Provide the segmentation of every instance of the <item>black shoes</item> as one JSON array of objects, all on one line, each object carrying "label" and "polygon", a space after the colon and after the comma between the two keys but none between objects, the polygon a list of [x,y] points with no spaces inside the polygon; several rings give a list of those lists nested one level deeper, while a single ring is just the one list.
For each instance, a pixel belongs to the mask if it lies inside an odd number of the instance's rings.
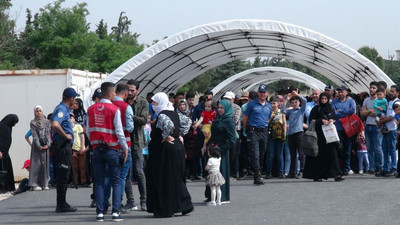
[{"label": "black shoes", "polygon": [[71,207],[67,202],[66,205],[62,206],[57,206],[55,211],[58,213],[69,212],[76,212],[77,210],[77,208],[75,207]]},{"label": "black shoes", "polygon": [[265,179],[271,179],[272,178],[272,174],[271,173],[267,173],[265,176]]},{"label": "black shoes", "polygon": [[303,175],[303,174],[304,173],[300,172],[294,177],[297,179],[301,179]]},{"label": "black shoes", "polygon": [[263,185],[264,183],[263,179],[262,179],[260,171],[256,171],[254,177],[254,184],[257,185]]}]

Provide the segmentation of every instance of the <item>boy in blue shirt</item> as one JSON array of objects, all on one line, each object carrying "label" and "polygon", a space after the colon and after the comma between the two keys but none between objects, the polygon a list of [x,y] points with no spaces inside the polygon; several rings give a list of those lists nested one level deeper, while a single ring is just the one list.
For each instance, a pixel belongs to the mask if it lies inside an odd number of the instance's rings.
[{"label": "boy in blue shirt", "polygon": [[[302,178],[302,172],[304,168],[304,161],[305,163],[304,153],[301,147],[302,143],[303,135],[304,131],[303,130],[303,123],[307,100],[303,97],[298,95],[297,91],[292,91],[292,96],[290,100],[290,105],[291,103],[292,109],[287,110],[286,114],[289,120],[288,138],[288,142],[291,158],[291,164],[289,173],[288,178],[295,178],[299,179]],[[295,173],[297,166],[297,154],[299,155],[300,167],[300,171],[297,175]],[[301,102],[301,107],[299,106]]]}]

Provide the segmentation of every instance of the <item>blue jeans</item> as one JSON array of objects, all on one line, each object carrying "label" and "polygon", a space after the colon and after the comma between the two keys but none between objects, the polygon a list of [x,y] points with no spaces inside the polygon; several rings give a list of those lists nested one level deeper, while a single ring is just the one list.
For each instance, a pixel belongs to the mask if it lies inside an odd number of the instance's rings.
[{"label": "blue jeans", "polygon": [[369,165],[368,154],[367,152],[357,152],[359,165],[359,170],[363,170],[364,166],[364,161],[365,163],[365,170],[363,171],[368,171],[370,167]]},{"label": "blue jeans", "polygon": [[368,157],[370,165],[370,170],[381,170],[383,166],[383,162],[382,141],[382,135],[380,134],[378,126],[370,125],[367,124],[365,127],[365,136],[368,153]]},{"label": "blue jeans", "polygon": [[290,168],[291,158],[290,151],[288,145],[288,140],[287,138],[284,146],[285,156],[284,155],[285,159],[285,167],[284,165],[285,169],[285,173],[286,175],[289,174]]},{"label": "blue jeans", "polygon": [[[94,169],[95,175],[95,192],[96,202],[100,203],[104,202],[104,183],[106,170],[106,166],[108,166],[110,177],[111,183],[113,188],[112,209],[112,213],[119,213],[121,205],[121,191],[120,172],[118,152],[115,150],[107,148],[103,150],[95,149],[93,153],[93,162],[95,170]],[[97,214],[104,212],[103,204],[97,204],[97,208],[96,210]]]},{"label": "blue jeans", "polygon": [[283,158],[283,145],[282,140],[278,139],[269,139],[268,146],[267,165],[267,173],[271,173],[272,171],[272,167],[274,156],[276,155],[278,163],[278,170],[280,173],[284,173]]},{"label": "blue jeans", "polygon": [[50,156],[49,159],[49,168],[50,178],[50,182],[51,184],[55,184],[56,182],[56,180],[54,174],[55,169],[54,167],[53,156]]},{"label": "blue jeans", "polygon": [[381,135],[383,136],[382,147],[384,158],[384,163],[383,168],[385,171],[389,171],[396,172],[397,170],[396,148],[396,130],[392,130],[394,131],[389,131],[388,133]]},{"label": "blue jeans", "polygon": [[[129,148],[127,160],[123,165],[121,169],[120,175],[121,183],[121,187],[124,191],[126,181],[126,177],[127,177],[129,171],[130,171],[132,163],[131,151]],[[123,198],[123,191],[121,191],[121,201]],[[119,153],[119,154],[123,154],[121,150]]]}]

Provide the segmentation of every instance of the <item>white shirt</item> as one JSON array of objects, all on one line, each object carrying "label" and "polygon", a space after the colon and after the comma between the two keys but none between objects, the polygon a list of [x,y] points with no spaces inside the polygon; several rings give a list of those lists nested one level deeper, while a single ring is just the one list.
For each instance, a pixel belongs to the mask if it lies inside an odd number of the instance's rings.
[{"label": "white shirt", "polygon": [[209,172],[218,172],[220,169],[221,156],[220,158],[216,158],[212,157],[214,158],[209,158],[207,164],[210,167]]}]

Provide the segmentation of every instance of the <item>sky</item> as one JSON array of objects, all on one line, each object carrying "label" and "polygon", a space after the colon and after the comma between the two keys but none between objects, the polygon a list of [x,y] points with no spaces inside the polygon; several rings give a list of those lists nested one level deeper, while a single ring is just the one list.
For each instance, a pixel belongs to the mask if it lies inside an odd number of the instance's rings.
[{"label": "sky", "polygon": [[[87,22],[91,24],[91,30],[95,30],[98,23],[102,18],[107,23],[109,29],[117,24],[120,12],[124,11],[126,16],[133,22],[130,28],[131,33],[136,32],[140,34],[139,43],[151,44],[155,40],[159,40],[196,26],[221,21],[235,19],[251,19],[274,20],[304,27],[332,38],[356,50],[364,46],[374,47],[382,57],[387,59],[389,55],[396,55],[396,50],[400,50],[400,44],[398,36],[400,32],[400,0],[384,0],[380,1],[368,0],[257,0],[242,1],[232,0],[202,0],[198,1],[184,0],[157,1],[151,0],[130,1],[126,0],[66,0],[62,6],[71,7],[78,3],[86,2],[90,14],[87,18]],[[20,32],[25,27],[26,8],[30,9],[33,15],[46,5],[55,2],[51,0],[12,0],[13,7],[9,10],[11,17],[17,19],[17,28]]]}]

